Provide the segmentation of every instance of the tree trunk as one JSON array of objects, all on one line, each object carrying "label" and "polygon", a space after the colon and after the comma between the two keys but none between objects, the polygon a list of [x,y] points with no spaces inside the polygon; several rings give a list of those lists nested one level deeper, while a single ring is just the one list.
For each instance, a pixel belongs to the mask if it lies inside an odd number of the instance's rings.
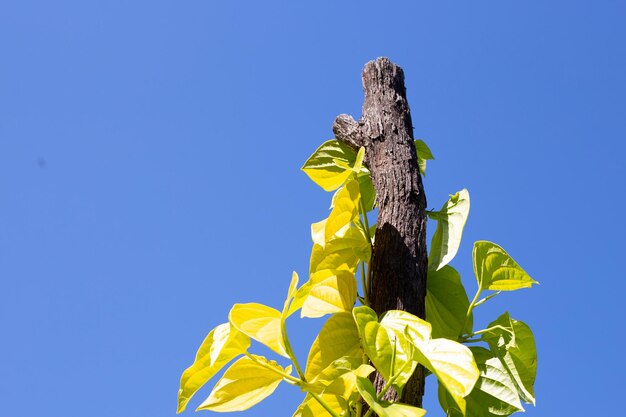
[{"label": "tree trunk", "polygon": [[[371,262],[371,284],[369,295],[371,306],[379,315],[391,309],[403,310],[424,318],[428,259],[426,245],[426,201],[413,140],[413,130],[409,107],[406,98],[403,70],[386,58],[379,58],[366,64],[362,76],[364,92],[364,101],[361,119],[357,123],[349,115],[339,115],[332,126],[337,139],[356,148],[365,146],[365,164],[370,169],[377,196],[378,217]],[[424,369],[420,365],[404,389],[401,401],[416,406],[421,406],[424,389]],[[380,392],[385,382],[378,373],[373,381]],[[385,399],[398,400],[397,395],[391,389]]]}]

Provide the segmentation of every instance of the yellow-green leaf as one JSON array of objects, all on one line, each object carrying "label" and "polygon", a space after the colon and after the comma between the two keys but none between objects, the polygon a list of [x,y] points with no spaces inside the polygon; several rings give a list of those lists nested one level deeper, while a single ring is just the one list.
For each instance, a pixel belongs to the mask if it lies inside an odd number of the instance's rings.
[{"label": "yellow-green leaf", "polygon": [[489,345],[491,350],[501,361],[515,383],[520,397],[525,402],[535,405],[534,386],[537,364],[537,356],[534,338],[531,330],[525,323],[511,318],[507,312],[488,325],[491,330],[481,336]]},{"label": "yellow-green leaf", "polygon": [[[471,333],[473,322],[473,314],[470,313],[470,316],[466,323],[466,316],[469,305],[469,301],[461,280],[459,273],[453,268],[447,265],[437,271],[431,270],[428,271],[426,305],[426,318],[432,326],[432,338],[441,338],[456,339],[463,329],[467,333]],[[462,328],[465,322],[465,329]]]},{"label": "yellow-green leaf", "polygon": [[449,197],[451,198],[445,203],[440,211],[428,213],[429,217],[437,221],[437,227],[431,241],[431,246],[429,256],[429,270],[439,270],[453,259],[459,248],[461,241],[463,231],[470,209],[470,199],[468,190],[464,189]]},{"label": "yellow-green leaf", "polygon": [[312,345],[308,356],[305,374],[305,378],[310,382],[314,382],[319,378],[321,373],[335,361],[343,357],[360,357],[362,353],[360,345],[359,336],[357,328],[351,313],[337,313],[330,317],[323,326]]},{"label": "yellow-green leaf", "polygon": [[379,417],[421,417],[425,415],[426,411],[420,408],[400,403],[393,403],[382,400],[378,400],[376,392],[370,380],[363,377],[357,377],[356,385],[359,392],[364,400]]},{"label": "yellow-green leaf", "polygon": [[[383,324],[378,322],[376,313],[370,308],[366,306],[360,306],[353,309],[353,315],[356,321],[363,348],[376,368],[386,380],[397,374],[393,387],[399,394],[417,365],[413,357],[412,345],[406,337],[395,330],[396,323],[391,316],[388,322],[389,330]],[[416,326],[421,334],[423,330]]]},{"label": "yellow-green leaf", "polygon": [[419,169],[421,175],[425,176],[426,172],[426,165],[427,165],[426,161],[435,159],[431,151],[424,141],[420,139],[414,141],[417,157]]},{"label": "yellow-green leaf", "polygon": [[469,348],[461,344],[448,339],[439,338],[441,339],[433,339],[425,343],[415,343],[415,354],[418,361],[437,376],[438,380],[442,383],[460,407],[465,403],[461,400],[471,392],[479,376],[479,371]]},{"label": "yellow-green leaf", "polygon": [[177,413],[181,413],[185,409],[188,402],[197,391],[225,365],[238,355],[245,353],[250,345],[250,338],[236,329],[231,327],[230,323],[225,323],[218,326],[210,332],[201,345],[196,355],[195,361],[190,367],[186,369],[182,375],[178,395],[178,406]]},{"label": "yellow-green leaf", "polygon": [[334,206],[327,220],[325,227],[325,242],[329,242],[333,238],[342,236],[351,225],[351,223],[358,219],[359,213],[359,208],[360,194],[358,181],[354,179],[349,179],[342,188],[338,192],[334,200]]},{"label": "yellow-green leaf", "polygon": [[533,280],[513,259],[503,248],[494,243],[486,241],[478,241],[474,243],[473,254],[473,259],[474,271],[480,290],[510,291],[525,288],[529,288],[534,284],[538,284],[538,282]]},{"label": "yellow-green leaf", "polygon": [[310,273],[326,269],[337,270],[349,270],[355,273],[359,261],[369,262],[371,254],[371,247],[366,234],[359,223],[352,223],[346,228],[344,228],[333,236],[333,239],[327,242],[325,240],[325,233],[326,219],[320,222],[312,224],[311,228],[312,236],[314,243],[311,256],[310,269]]},{"label": "yellow-green leaf", "polygon": [[265,305],[256,303],[249,303],[247,304],[235,304],[232,308],[229,315],[229,320],[232,325],[240,331],[255,340],[267,346],[275,352],[282,356],[290,358],[284,346],[281,328],[281,312]]},{"label": "yellow-green leaf", "polygon": [[[293,417],[332,417],[332,415],[309,393],[293,415]],[[320,394],[319,396],[324,402],[335,414],[340,415],[348,408],[347,402],[342,397],[331,394]]]},{"label": "yellow-green leaf", "polygon": [[272,394],[283,378],[291,373],[291,367],[284,369],[275,362],[260,356],[250,355],[253,357],[243,357],[229,367],[216,385],[208,398],[199,406],[197,410],[209,410],[219,412],[243,411],[253,406]]},{"label": "yellow-green leaf", "polygon": [[431,339],[431,324],[410,313],[399,310],[390,310],[385,313],[380,322],[386,329],[393,332],[396,337],[404,337],[406,330],[413,340],[417,340],[425,342]]},{"label": "yellow-green leaf", "polygon": [[321,270],[312,274],[310,280],[299,290],[293,303],[295,307],[301,304],[301,317],[307,317],[314,318],[321,317],[327,314],[350,311],[355,303],[357,293],[355,276],[351,271],[339,270]]},{"label": "yellow-green leaf", "polygon": [[354,172],[349,168],[355,166],[357,158],[357,153],[351,148],[336,140],[330,140],[323,143],[309,158],[305,163],[302,169],[312,180],[326,191],[332,191],[340,187],[350,176]]},{"label": "yellow-green leaf", "polygon": [[472,347],[471,350],[480,371],[480,376],[471,393],[462,400],[464,411],[460,409],[458,402],[454,400],[443,386],[439,384],[439,400],[442,407],[449,416],[486,417],[507,416],[516,412],[524,411],[514,383],[502,362],[489,351],[480,347]]}]

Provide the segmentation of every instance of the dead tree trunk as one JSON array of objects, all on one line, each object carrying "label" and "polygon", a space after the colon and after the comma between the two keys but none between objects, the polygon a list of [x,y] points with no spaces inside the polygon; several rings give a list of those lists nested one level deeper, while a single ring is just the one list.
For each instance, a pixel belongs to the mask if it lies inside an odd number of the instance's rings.
[{"label": "dead tree trunk", "polygon": [[[380,315],[390,309],[400,309],[424,318],[428,259],[426,245],[426,201],[413,140],[413,130],[409,107],[406,98],[403,70],[386,58],[380,58],[366,64],[362,74],[364,101],[361,119],[357,122],[350,116],[343,114],[336,118],[333,129],[337,139],[356,148],[365,146],[365,162],[370,170],[377,195],[378,217],[371,263],[372,280],[369,297],[372,308]],[[424,370],[420,365],[404,390],[401,401],[420,407],[424,390]],[[375,379],[375,386],[380,392],[385,382],[378,374]],[[386,399],[398,400],[392,390]]]}]

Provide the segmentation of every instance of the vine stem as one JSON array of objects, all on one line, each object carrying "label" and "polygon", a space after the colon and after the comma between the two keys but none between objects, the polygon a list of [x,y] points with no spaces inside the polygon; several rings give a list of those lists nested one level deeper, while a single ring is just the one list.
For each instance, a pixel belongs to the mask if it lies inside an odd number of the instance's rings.
[{"label": "vine stem", "polygon": [[[361,268],[362,278],[362,284],[364,293],[364,297],[366,301],[366,305],[370,307],[369,300],[369,290],[371,286],[371,269],[369,265],[367,265],[367,276],[365,275],[365,271],[364,269],[366,264],[364,261]],[[364,229],[367,238],[369,242],[370,248],[372,248],[372,239],[370,234],[369,223],[366,210],[362,198],[359,198],[359,210],[363,220],[361,225]]]},{"label": "vine stem", "polygon": [[296,356],[291,346],[287,334],[286,325],[286,321],[283,317],[281,320],[281,330],[283,338],[283,342],[285,346],[286,351],[293,363],[300,378],[299,381],[302,383],[306,383],[306,379],[304,374],[300,366]]},{"label": "vine stem", "polygon": [[471,315],[473,309],[476,304],[481,292],[480,285],[479,286],[475,295],[472,301],[468,307],[468,308],[464,322],[457,340],[462,340],[463,336],[463,333]]},{"label": "vine stem", "polygon": [[308,393],[333,417],[340,417],[335,411],[331,409],[328,405],[318,394],[311,392]]}]

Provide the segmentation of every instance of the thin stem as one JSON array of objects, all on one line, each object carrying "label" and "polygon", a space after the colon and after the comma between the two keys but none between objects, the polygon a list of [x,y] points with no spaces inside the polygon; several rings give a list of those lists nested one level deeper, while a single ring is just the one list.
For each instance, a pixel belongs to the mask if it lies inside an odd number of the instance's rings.
[{"label": "thin stem", "polygon": [[287,335],[286,324],[286,320],[283,318],[281,321],[281,330],[283,338],[283,342],[285,346],[285,349],[292,361],[300,378],[299,381],[306,384],[306,379],[291,346]]},{"label": "thin stem", "polygon": [[487,296],[475,303],[474,307],[476,307],[484,303],[485,302],[501,293],[501,291],[498,291],[494,293]]},{"label": "thin stem", "polygon": [[335,411],[331,409],[325,401],[318,395],[312,392],[308,392],[326,411],[334,417],[340,417]]},{"label": "thin stem", "polygon": [[473,300],[472,301],[468,307],[468,308],[465,319],[458,338],[460,341],[463,337],[463,333],[467,324],[472,313],[472,311],[479,297],[481,292],[480,285],[479,286]]},{"label": "thin stem", "polygon": [[369,299],[369,289],[367,284],[367,280],[365,271],[366,263],[362,261],[361,264],[361,284],[363,288],[364,296],[364,303],[366,306],[370,306]]}]

